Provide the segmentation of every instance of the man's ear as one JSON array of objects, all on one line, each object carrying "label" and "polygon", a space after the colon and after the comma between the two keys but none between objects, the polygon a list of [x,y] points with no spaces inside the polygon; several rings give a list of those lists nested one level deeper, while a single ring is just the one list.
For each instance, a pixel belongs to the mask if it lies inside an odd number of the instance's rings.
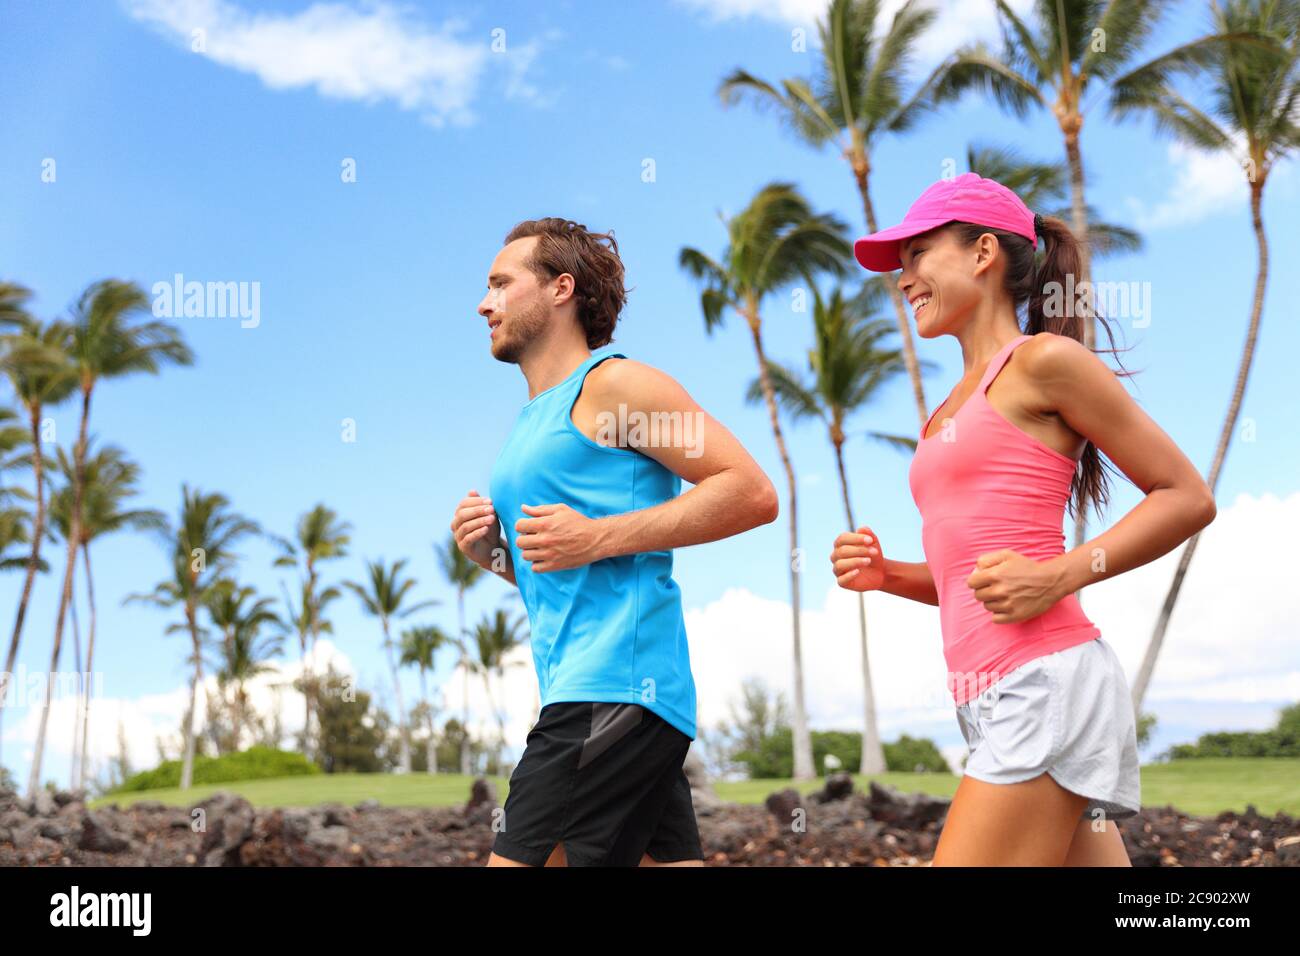
[{"label": "man's ear", "polygon": [[553,294],[553,306],[558,306],[571,299],[575,293],[576,284],[573,276],[567,272],[561,274],[551,281],[554,286]]}]

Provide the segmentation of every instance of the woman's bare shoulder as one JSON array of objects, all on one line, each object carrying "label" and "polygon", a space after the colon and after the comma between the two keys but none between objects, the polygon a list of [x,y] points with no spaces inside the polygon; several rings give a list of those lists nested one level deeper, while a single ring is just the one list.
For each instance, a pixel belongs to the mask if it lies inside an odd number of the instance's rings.
[{"label": "woman's bare shoulder", "polygon": [[1022,370],[1030,378],[1037,381],[1054,381],[1063,379],[1086,378],[1105,366],[1100,359],[1081,343],[1071,337],[1049,332],[1041,332],[1034,335],[1016,351],[1023,354]]}]

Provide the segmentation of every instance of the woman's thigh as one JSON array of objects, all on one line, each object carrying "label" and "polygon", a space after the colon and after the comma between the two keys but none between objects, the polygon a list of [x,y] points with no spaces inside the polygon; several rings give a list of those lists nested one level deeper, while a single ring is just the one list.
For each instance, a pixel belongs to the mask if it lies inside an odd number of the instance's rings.
[{"label": "woman's thigh", "polygon": [[1105,820],[1103,829],[1094,829],[1094,820],[1087,819],[1079,821],[1064,864],[1069,867],[1132,867],[1121,833],[1113,820]]},{"label": "woman's thigh", "polygon": [[1045,773],[1030,780],[1013,784],[991,784],[966,775],[962,778],[947,815],[934,856],[932,866],[1062,866],[1067,856],[1088,798],[1066,790]]}]

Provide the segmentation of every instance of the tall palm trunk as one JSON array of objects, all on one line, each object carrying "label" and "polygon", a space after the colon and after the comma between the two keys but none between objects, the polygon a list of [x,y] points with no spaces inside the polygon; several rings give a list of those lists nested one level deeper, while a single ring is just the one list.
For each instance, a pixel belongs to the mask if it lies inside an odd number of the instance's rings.
[{"label": "tall palm trunk", "polygon": [[[180,788],[184,790],[190,788],[192,782],[193,766],[195,750],[195,723],[197,707],[197,689],[201,681],[202,651],[195,607],[195,599],[192,594],[186,601],[186,616],[192,642],[193,660],[193,668],[191,676],[189,709],[183,724],[184,750]],[[191,589],[197,585],[197,575],[191,571]]]},{"label": "tall palm trunk", "polygon": [[82,702],[82,734],[81,767],[77,774],[77,787],[86,787],[86,772],[90,763],[90,713],[90,703],[95,680],[95,584],[90,573],[90,541],[82,545],[82,556],[86,569],[86,601],[90,611],[90,629],[86,641],[86,671],[85,698]]},{"label": "tall palm trunk", "polygon": [[[304,720],[304,727],[302,741],[304,754],[308,759],[312,759],[310,739],[311,713],[311,696],[308,672],[308,632],[307,628],[300,626],[299,631],[300,653],[300,662],[303,684]],[[304,607],[304,616],[308,613]],[[286,603],[288,598],[286,592]]]},{"label": "tall palm trunk", "polygon": [[484,669],[482,676],[486,695],[488,699],[489,706],[498,725],[498,738],[493,745],[493,762],[499,775],[502,771],[501,764],[501,755],[504,736],[503,723],[497,710],[490,686],[488,670]]},{"label": "tall palm trunk", "polygon": [[[1072,230],[1078,242],[1079,248],[1081,274],[1078,278],[1079,285],[1090,290],[1089,295],[1090,308],[1086,311],[1083,324],[1084,346],[1090,350],[1095,348],[1095,293],[1091,288],[1089,232],[1086,207],[1084,174],[1079,139],[1082,117],[1074,113],[1074,123],[1067,120],[1062,123],[1065,134],[1065,145],[1070,174]],[[1087,520],[1087,509],[1081,506],[1075,518],[1073,547],[1079,547],[1085,540]]]},{"label": "tall palm trunk", "polygon": [[[29,777],[28,796],[33,798],[39,788],[43,757],[43,753],[50,711],[61,651],[65,615],[70,604],[75,570],[75,543],[72,549],[71,562],[65,564],[62,594],[56,624],[56,628],[47,683]],[[77,526],[75,511],[70,523],[74,530]]]},{"label": "tall palm trunk", "polygon": [[88,753],[88,736],[89,714],[93,692],[94,672],[93,668],[96,628],[96,610],[88,542],[82,546],[88,598],[89,622],[84,699],[82,707],[81,762],[76,784],[78,788],[84,787],[89,764]]},{"label": "tall palm trunk", "polygon": [[[36,495],[36,509],[33,527],[32,546],[24,578],[24,582],[4,669],[0,674],[0,745],[3,741],[2,720],[8,694],[8,685],[15,666],[26,613],[29,603],[39,562],[41,543],[44,536],[45,514],[45,502],[43,484],[43,457],[40,433],[41,406],[35,403],[29,412],[33,451],[33,466]],[[0,757],[0,767],[4,763]]]},{"label": "tall palm trunk", "polygon": [[[876,706],[869,662],[865,597],[862,592],[857,592],[864,699],[862,750],[859,773],[864,774],[876,774],[885,772],[886,765],[876,717]],[[847,476],[842,452],[843,438],[841,434],[832,438],[849,529],[853,531],[857,527],[852,513]]]},{"label": "tall palm trunk", "polygon": [[[1250,202],[1253,226],[1257,242],[1257,274],[1248,329],[1231,398],[1208,475],[1207,482],[1212,492],[1216,490],[1242,404],[1255,350],[1268,276],[1268,246],[1262,218],[1263,178],[1250,184]],[[1171,616],[1200,537],[1200,531],[1186,542],[1141,666],[1132,687],[1132,697],[1135,714],[1140,714],[1141,705],[1149,685]]]},{"label": "tall palm trunk", "polygon": [[425,705],[428,736],[426,747],[426,755],[427,773],[433,775],[437,773],[436,756],[436,750],[432,710],[428,695],[426,669],[421,665],[420,672],[421,697]]},{"label": "tall palm trunk", "polygon": [[777,405],[761,337],[761,327],[756,303],[751,303],[746,317],[751,331],[759,365],[760,382],[769,414],[771,425],[787,480],[789,500],[789,561],[792,595],[794,710],[793,744],[794,778],[800,780],[815,778],[812,748],[805,701],[801,639],[800,582],[799,566],[802,560],[798,550],[797,499],[795,475],[780,426]]},{"label": "tall palm trunk", "polygon": [[309,616],[309,627],[311,656],[304,654],[304,687],[306,702],[305,706],[304,745],[305,756],[312,760],[314,754],[313,717],[316,707],[315,700],[316,692],[312,663],[319,630],[316,589],[317,582],[313,559],[309,553],[307,558],[308,584],[307,600],[311,605],[310,609],[304,609]]},{"label": "tall palm trunk", "polygon": [[[902,295],[895,282],[888,282],[887,286],[894,308],[906,367],[912,386],[920,423],[923,427],[928,414],[919,364]],[[861,146],[855,144],[855,153],[852,161],[854,173],[862,201],[869,234],[879,231],[869,190],[869,163]]]},{"label": "tall palm trunk", "polygon": [[393,654],[392,643],[389,637],[389,628],[386,616],[382,620],[385,642],[385,649],[393,680],[398,714],[396,720],[399,736],[399,759],[403,773],[411,773],[411,760],[406,729],[406,715],[398,672]]},{"label": "tall palm trunk", "polygon": [[73,722],[73,737],[69,769],[69,787],[74,791],[77,786],[77,772],[79,764],[79,745],[81,728],[80,713],[81,703],[84,696],[84,673],[82,666],[79,619],[75,596],[70,605],[70,611],[74,653],[74,671],[77,681],[77,710]]},{"label": "tall palm trunk", "polygon": [[[460,752],[460,773],[468,776],[471,772],[470,749],[468,731],[468,709],[469,675],[466,657],[462,649],[461,663],[463,682],[462,730]],[[458,619],[460,639],[465,640],[464,597],[464,586],[458,586]]]},{"label": "tall palm trunk", "polygon": [[67,609],[71,601],[77,550],[81,533],[80,516],[82,504],[84,459],[88,440],[88,419],[90,412],[92,385],[88,380],[82,384],[82,411],[77,442],[74,449],[73,503],[69,521],[68,547],[65,568],[64,583],[58,611],[46,694],[34,752],[29,781],[29,795],[34,796],[38,787],[53,687],[56,676]]},{"label": "tall palm trunk", "polygon": [[301,643],[301,652],[303,675],[304,697],[304,717],[303,748],[304,754],[309,760],[313,759],[312,736],[312,677],[309,662],[308,640],[305,634]]},{"label": "tall palm trunk", "polygon": [[237,753],[241,749],[242,733],[249,719],[248,714],[247,698],[244,679],[240,678],[236,683],[235,716],[235,741],[234,748]]}]

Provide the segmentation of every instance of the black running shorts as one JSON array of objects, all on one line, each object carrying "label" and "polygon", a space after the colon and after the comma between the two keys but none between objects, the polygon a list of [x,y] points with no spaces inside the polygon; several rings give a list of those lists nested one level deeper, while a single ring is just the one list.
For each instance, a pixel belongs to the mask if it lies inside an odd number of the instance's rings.
[{"label": "black running shorts", "polygon": [[649,709],[630,703],[557,702],[544,707],[528,736],[524,753],[512,775],[493,852],[510,860],[542,867],[557,844],[562,843],[569,866],[639,866],[644,853],[660,863],[703,858],[690,791],[683,767],[691,739]]}]

